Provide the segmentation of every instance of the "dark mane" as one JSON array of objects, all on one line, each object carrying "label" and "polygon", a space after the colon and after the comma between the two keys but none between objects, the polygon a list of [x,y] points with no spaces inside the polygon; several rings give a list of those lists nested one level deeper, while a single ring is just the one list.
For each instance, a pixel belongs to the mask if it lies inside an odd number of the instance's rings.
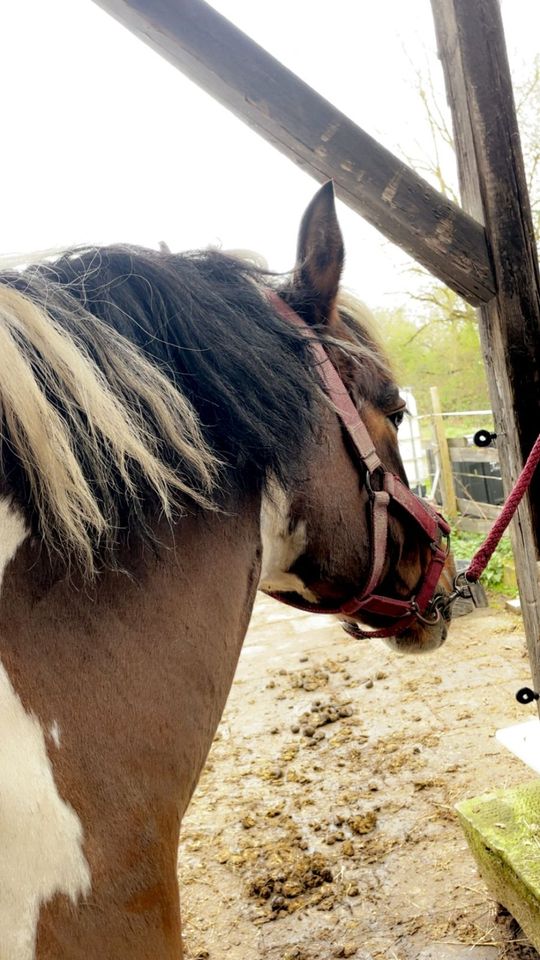
[{"label": "dark mane", "polygon": [[[260,490],[271,475],[285,486],[291,483],[301,461],[301,453],[314,424],[314,399],[317,385],[306,340],[271,307],[261,288],[261,275],[250,265],[215,251],[175,255],[122,245],[69,251],[54,262],[31,265],[22,272],[0,273],[0,283],[15,288],[40,306],[81,345],[107,377],[111,377],[106,355],[115,349],[113,331],[135,345],[162,370],[178,390],[187,397],[199,415],[204,440],[222,464],[215,495],[224,502],[233,489]],[[8,476],[10,492],[32,508],[33,493],[25,479],[24,469],[5,441],[2,450],[4,478]],[[126,503],[126,488],[117,478],[116,523],[120,528],[133,524],[134,497]],[[189,464],[180,462],[163,437],[157,436],[160,456],[182,474],[188,486],[191,478]],[[157,505],[149,490],[143,489],[143,503],[137,505],[138,522]],[[111,333],[111,343],[104,342],[103,326],[93,328],[89,315],[99,319]],[[90,484],[95,483],[90,462],[82,465]]]}]

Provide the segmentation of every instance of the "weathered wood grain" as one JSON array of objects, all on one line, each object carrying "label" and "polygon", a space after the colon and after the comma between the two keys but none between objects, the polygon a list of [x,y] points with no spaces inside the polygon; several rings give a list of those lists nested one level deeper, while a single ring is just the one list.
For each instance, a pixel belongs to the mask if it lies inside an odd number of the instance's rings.
[{"label": "weathered wood grain", "polygon": [[[491,524],[501,513],[501,507],[491,504],[486,504],[479,501],[471,500],[465,498],[457,497],[457,503],[460,517],[479,518],[490,522],[488,529]],[[463,528],[459,519],[458,524],[462,530]]]},{"label": "weathered wood grain", "polygon": [[464,461],[478,463],[488,463],[494,465],[499,465],[499,452],[496,447],[480,448],[468,445],[466,446],[454,446],[449,442],[449,448],[450,458],[452,462],[462,462]]},{"label": "weathered wood grain", "polygon": [[430,388],[430,392],[432,411],[432,422],[437,445],[438,459],[440,470],[440,488],[445,516],[452,520],[457,516],[457,510],[456,493],[454,485],[454,479],[451,466],[450,454],[444,424],[438,388],[435,386]]},{"label": "weathered wood grain", "polygon": [[[465,205],[477,215],[483,211],[497,285],[497,298],[479,310],[480,331],[496,425],[502,479],[507,492],[515,481],[540,429],[540,288],[536,250],[499,4],[498,0],[431,0],[450,106],[454,117],[454,131]],[[540,474],[538,470],[529,494],[513,523],[512,535],[534,687],[540,691],[540,597],[535,556],[540,545]]]},{"label": "weathered wood grain", "polygon": [[[490,301],[495,289],[483,227],[443,196],[279,62],[202,0],[95,0],[101,6],[320,182],[333,177],[338,197],[474,305]],[[216,144],[216,163],[219,163],[219,144]],[[177,122],[181,122],[181,106],[179,102]]]}]

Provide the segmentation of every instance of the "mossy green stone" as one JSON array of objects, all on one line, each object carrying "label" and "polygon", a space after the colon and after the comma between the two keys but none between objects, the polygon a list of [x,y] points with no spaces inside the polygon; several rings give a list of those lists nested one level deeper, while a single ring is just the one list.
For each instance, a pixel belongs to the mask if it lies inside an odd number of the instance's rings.
[{"label": "mossy green stone", "polygon": [[468,842],[482,876],[488,886],[493,897],[514,916],[536,949],[540,952],[540,780],[536,780],[511,789],[497,791],[460,802],[456,808]]}]

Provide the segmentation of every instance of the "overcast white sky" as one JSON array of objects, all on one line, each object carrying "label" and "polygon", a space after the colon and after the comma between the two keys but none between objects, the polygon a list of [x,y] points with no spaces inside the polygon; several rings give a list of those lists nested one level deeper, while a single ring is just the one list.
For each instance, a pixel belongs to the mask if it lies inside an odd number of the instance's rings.
[{"label": "overcast white sky", "polygon": [[[2,210],[0,221],[0,253],[20,252],[85,242],[127,241],[155,246],[162,238],[177,250],[218,243],[227,248],[249,248],[264,253],[273,269],[284,270],[293,264],[298,221],[317,184],[88,0],[17,0],[2,9],[0,45],[0,80],[3,93]],[[215,0],[212,4],[395,153],[421,158],[429,139],[427,124],[414,89],[414,69],[430,65],[445,101],[437,63],[429,0],[332,0],[331,4],[307,0]],[[346,281],[371,307],[397,304],[411,282],[406,258],[360,218],[340,204],[340,215],[348,253]],[[502,0],[510,57],[522,77],[540,49],[540,5],[538,0]]]}]

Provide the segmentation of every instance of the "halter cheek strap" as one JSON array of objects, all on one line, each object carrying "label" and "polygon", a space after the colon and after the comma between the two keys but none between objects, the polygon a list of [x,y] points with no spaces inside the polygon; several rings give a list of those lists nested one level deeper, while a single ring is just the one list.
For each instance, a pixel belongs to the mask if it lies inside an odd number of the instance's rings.
[{"label": "halter cheek strap", "polygon": [[[269,594],[284,603],[309,612],[352,616],[362,611],[394,619],[393,625],[370,631],[363,631],[355,626],[355,635],[384,637],[393,636],[407,628],[417,619],[431,623],[439,619],[441,613],[433,603],[435,591],[448,551],[441,547],[441,539],[449,536],[450,528],[444,518],[413,493],[398,476],[386,470],[375,449],[372,439],[341,378],[321,343],[315,340],[309,327],[278,295],[271,291],[267,295],[281,316],[296,326],[304,336],[311,339],[311,345],[320,378],[352,443],[354,458],[365,471],[365,483],[369,497],[371,548],[371,566],[364,585],[358,593],[336,606],[308,602],[293,594],[274,592]],[[392,502],[413,519],[428,542],[431,551],[430,562],[416,589],[414,597],[408,600],[383,596],[375,593],[383,577],[388,533],[388,508]],[[378,477],[377,490],[373,485],[374,477]]]}]

